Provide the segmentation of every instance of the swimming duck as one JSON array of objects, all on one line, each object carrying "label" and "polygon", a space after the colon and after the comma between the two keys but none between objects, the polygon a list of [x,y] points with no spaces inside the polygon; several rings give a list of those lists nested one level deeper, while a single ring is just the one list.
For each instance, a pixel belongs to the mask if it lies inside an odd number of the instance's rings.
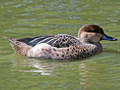
[{"label": "swimming duck", "polygon": [[79,30],[78,34],[78,38],[67,34],[48,35],[39,36],[28,38],[14,39],[6,37],[2,37],[6,39],[10,42],[10,43],[12,47],[15,52],[28,57],[42,58],[47,59],[59,60],[80,59],[86,58],[91,56],[102,51],[102,46],[99,42],[102,40],[116,41],[117,39],[106,35],[101,27],[97,25],[92,24],[89,24],[82,26]]}]

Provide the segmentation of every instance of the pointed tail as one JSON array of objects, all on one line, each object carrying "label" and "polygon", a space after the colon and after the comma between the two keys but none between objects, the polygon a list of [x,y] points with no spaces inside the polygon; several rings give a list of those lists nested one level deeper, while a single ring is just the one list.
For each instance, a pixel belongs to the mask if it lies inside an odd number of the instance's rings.
[{"label": "pointed tail", "polygon": [[21,54],[21,55],[25,55],[26,57],[28,50],[29,50],[33,47],[27,45],[26,43],[18,41],[15,39],[10,38],[8,37],[4,37],[4,36],[2,37],[9,41],[12,47],[15,52]]},{"label": "pointed tail", "polygon": [[3,36],[3,38],[4,38],[10,42],[12,38],[10,38]]}]

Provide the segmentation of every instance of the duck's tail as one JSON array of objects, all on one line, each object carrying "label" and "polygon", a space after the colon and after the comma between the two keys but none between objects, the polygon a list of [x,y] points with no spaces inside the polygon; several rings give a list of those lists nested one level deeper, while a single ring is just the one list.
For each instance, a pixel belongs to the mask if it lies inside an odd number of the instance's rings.
[{"label": "duck's tail", "polygon": [[15,39],[10,38],[2,36],[4,37],[2,38],[4,38],[9,41],[12,47],[15,52],[21,54],[21,55],[25,55],[26,57],[28,50],[29,50],[33,47],[27,45],[26,43],[18,41]]}]

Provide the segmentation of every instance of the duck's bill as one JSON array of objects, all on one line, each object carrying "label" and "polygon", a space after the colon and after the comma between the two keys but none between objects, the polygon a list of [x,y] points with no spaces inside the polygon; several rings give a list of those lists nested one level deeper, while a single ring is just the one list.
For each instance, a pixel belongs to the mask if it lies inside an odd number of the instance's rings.
[{"label": "duck's bill", "polygon": [[113,41],[117,41],[117,39],[106,35],[107,34],[103,34],[102,38],[100,39],[102,40],[106,40]]}]

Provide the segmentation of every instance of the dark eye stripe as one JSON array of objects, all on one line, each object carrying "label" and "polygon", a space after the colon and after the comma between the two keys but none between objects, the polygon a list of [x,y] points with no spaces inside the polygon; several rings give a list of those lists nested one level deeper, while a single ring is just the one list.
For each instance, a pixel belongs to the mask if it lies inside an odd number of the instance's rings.
[{"label": "dark eye stripe", "polygon": [[103,30],[88,30],[87,32],[95,33],[99,33],[104,34]]},{"label": "dark eye stripe", "polygon": [[93,30],[95,31],[89,30],[87,31],[89,32],[100,33],[100,32]]}]

